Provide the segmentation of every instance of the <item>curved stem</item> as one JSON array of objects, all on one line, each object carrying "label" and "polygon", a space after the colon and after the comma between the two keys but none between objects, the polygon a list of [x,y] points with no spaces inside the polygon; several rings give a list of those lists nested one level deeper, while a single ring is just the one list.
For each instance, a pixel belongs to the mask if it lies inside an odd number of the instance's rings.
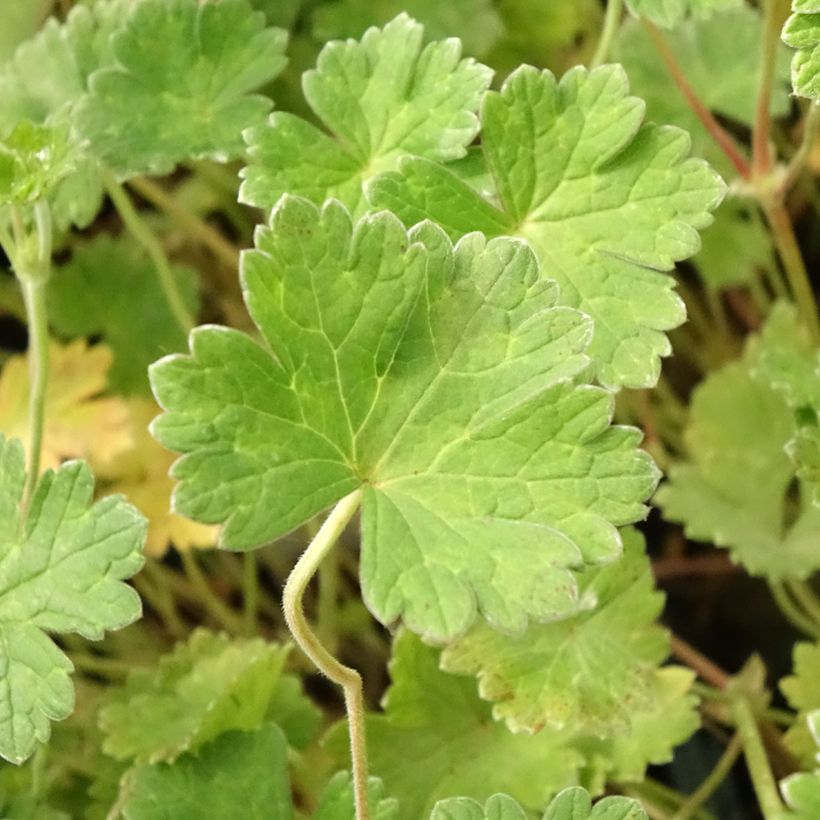
[{"label": "curved stem", "polygon": [[357,671],[344,665],[328,652],[311,628],[304,614],[303,597],[306,589],[322,562],[360,506],[362,490],[356,490],[339,501],[294,567],[287,580],[283,594],[283,607],[287,624],[296,642],[323,674],[343,689],[349,725],[353,780],[357,820],[370,820],[367,796],[367,760],[364,718],[365,714],[361,676]]},{"label": "curved stem", "polygon": [[811,152],[820,129],[820,105],[812,102],[804,119],[802,140],[797,150],[789,162],[779,188],[779,192],[782,196],[793,186],[802,171],[803,167]]},{"label": "curved stem", "polygon": [[110,171],[105,169],[102,174],[105,187],[109,197],[127,229],[148,254],[152,261],[162,290],[172,314],[179,325],[186,334],[195,326],[195,320],[184,301],[169,261],[162,244],[143,220],[134,206],[127,192]]},{"label": "curved stem", "polygon": [[814,623],[795,603],[791,598],[785,585],[778,583],[771,583],[770,587],[774,600],[784,617],[799,631],[812,638],[820,638],[820,626]]},{"label": "curved stem", "polygon": [[595,68],[606,62],[616,33],[621,20],[623,9],[623,0],[608,0],[602,33],[594,55],[591,62],[591,68]]},{"label": "curved stem", "polygon": [[740,734],[736,733],[733,737],[714,767],[707,777],[703,780],[699,787],[693,792],[673,817],[672,820],[690,820],[708,800],[728,775],[743,749]]},{"label": "curved stem", "polygon": [[784,810],[758,728],[755,716],[748,698],[741,691],[733,691],[732,696],[732,711],[743,748],[754,791],[765,820],[776,820],[783,815]]}]

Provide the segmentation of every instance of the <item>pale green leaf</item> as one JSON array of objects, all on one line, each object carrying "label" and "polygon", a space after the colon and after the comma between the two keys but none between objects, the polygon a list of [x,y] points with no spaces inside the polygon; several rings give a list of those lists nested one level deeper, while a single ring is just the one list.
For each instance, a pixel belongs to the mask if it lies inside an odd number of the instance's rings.
[{"label": "pale green leaf", "polygon": [[816,102],[820,96],[820,0],[794,0],[793,5],[794,14],[787,20],[782,33],[783,41],[792,48],[797,50],[792,60],[792,83],[796,94],[809,98]]},{"label": "pale green leaf", "polygon": [[[184,349],[186,339],[170,311],[152,263],[134,243],[125,238],[115,239],[106,234],[100,234],[86,243],[75,244],[71,259],[55,271],[49,282],[49,317],[52,328],[62,336],[72,338],[78,336],[102,336],[114,354],[114,361],[108,376],[108,385],[116,393],[128,395],[148,392],[147,368],[158,356]],[[173,272],[183,298],[192,314],[198,313],[196,273],[188,267],[174,266]]]},{"label": "pale green leaf", "polygon": [[[385,698],[385,715],[369,716],[367,726],[371,772],[382,779],[389,794],[399,800],[399,820],[417,820],[428,815],[437,801],[456,795],[483,802],[499,791],[508,793],[530,811],[541,811],[555,792],[575,781],[583,759],[561,734],[545,729],[535,735],[511,733],[502,723],[493,722],[490,706],[479,698],[472,679],[444,674],[438,668],[438,652],[427,647],[408,631],[395,638],[391,670],[392,684]],[[348,754],[346,725],[340,722],[329,737],[329,747],[342,761]]]},{"label": "pale green leaf", "polygon": [[247,304],[270,349],[235,331],[206,327],[193,332],[191,357],[169,357],[152,367],[152,385],[166,413],[154,423],[153,433],[166,447],[187,454],[174,465],[176,510],[207,523],[225,522],[222,544],[244,550],[281,536],[363,484],[362,583],[367,606],[386,625],[401,617],[415,630],[441,640],[465,632],[479,610],[494,626],[522,629],[529,617],[542,621],[576,608],[576,593],[570,566],[608,561],[621,553],[619,527],[641,518],[658,471],[638,446],[640,434],[635,429],[611,426],[612,396],[601,389],[568,381],[585,367],[590,321],[572,308],[555,307],[556,285],[541,278],[532,252],[521,241],[469,235],[453,248],[441,231],[428,223],[407,234],[396,218],[385,212],[352,224],[344,207],[331,201],[321,212],[308,201],[287,196],[273,213],[270,226],[257,231],[257,250],[244,254],[242,276]]},{"label": "pale green leaf", "polygon": [[820,505],[820,427],[808,425],[799,429],[795,437],[787,446],[787,451],[795,464],[797,477],[804,483],[808,491],[812,493],[813,501],[816,506]]},{"label": "pale green leaf", "polygon": [[[330,781],[320,796],[319,804],[313,816],[313,820],[355,820],[354,795],[352,780],[348,772],[338,772]],[[398,804],[394,798],[386,797],[383,785],[377,778],[368,778],[368,802],[372,820],[398,820]]]},{"label": "pale green leaf", "polygon": [[287,766],[287,744],[281,729],[268,723],[252,732],[233,731],[222,734],[203,746],[196,755],[186,754],[171,764],[164,763],[136,766],[125,775],[122,788],[125,796],[120,805],[122,811],[115,816],[128,820],[235,820],[293,820],[293,812]]},{"label": "pale green leaf", "polygon": [[589,608],[575,616],[550,624],[533,624],[520,635],[504,635],[480,623],[463,638],[447,646],[442,655],[442,668],[450,672],[478,675],[481,696],[494,703],[494,717],[506,720],[512,731],[538,731],[546,724],[560,729],[570,726],[575,733],[603,736],[630,732],[633,718],[653,708],[656,691],[655,675],[658,664],[668,656],[668,642],[663,629],[655,622],[663,606],[663,596],[655,590],[643,540],[635,531],[625,538],[625,555],[618,561],[601,569],[588,570],[580,580],[582,598]]},{"label": "pale green leaf", "polygon": [[648,820],[645,812],[636,800],[618,796],[607,797],[599,801],[593,806],[589,794],[581,788],[569,788],[557,795],[548,808],[543,820]]},{"label": "pale green leaf", "polygon": [[17,46],[36,32],[48,15],[52,6],[51,0],[31,0],[25,3],[7,2],[3,7],[3,26],[0,30],[0,61],[4,61],[12,56]]},{"label": "pale green leaf", "polygon": [[287,737],[289,745],[300,750],[308,746],[315,738],[322,724],[324,716],[323,711],[305,695],[302,686],[302,680],[299,676],[291,674],[281,674],[278,679],[269,701],[266,713],[266,719],[277,724],[284,732]]},{"label": "pale green leaf", "polygon": [[0,435],[0,677],[4,683],[0,697],[0,757],[19,764],[33,752],[38,741],[45,742],[51,733],[49,721],[66,718],[73,710],[74,692],[69,676],[73,665],[46,633],[76,633],[93,640],[100,639],[105,630],[121,628],[140,617],[140,598],[122,580],[134,574],[142,564],[141,547],[147,524],[141,515],[116,495],[92,504],[93,476],[84,462],[67,462],[55,472],[48,471],[40,478],[21,526],[17,527],[25,478],[23,451],[19,441],[7,441]]},{"label": "pale green leaf", "polygon": [[644,103],[628,94],[627,77],[619,66],[571,70],[558,83],[552,74],[525,66],[513,73],[499,92],[486,93],[482,106],[482,148],[497,186],[497,199],[486,200],[448,169],[425,159],[409,158],[400,162],[400,170],[375,177],[366,189],[374,205],[394,210],[408,225],[429,217],[444,227],[453,238],[475,229],[490,235],[509,234],[527,238],[537,253],[545,275],[559,281],[562,303],[586,311],[596,322],[590,350],[600,381],[612,386],[646,387],[657,381],[661,358],[672,350],[664,332],[679,325],[686,318],[683,304],[674,291],[674,280],[664,273],[699,249],[698,229],[707,226],[725,191],[723,182],[702,160],[688,159],[689,137],[677,128],[643,125]]},{"label": "pale green leaf", "polygon": [[111,42],[115,64],[92,74],[89,93],[80,101],[76,114],[78,131],[91,142],[92,152],[122,178],[141,173],[166,173],[182,160],[193,157],[209,157],[223,161],[242,153],[242,129],[260,123],[271,108],[271,101],[253,92],[276,76],[285,65],[286,32],[265,26],[264,14],[255,11],[245,0],[142,0],[134,5]]},{"label": "pale green leaf", "polygon": [[472,799],[458,797],[439,801],[435,806],[430,816],[430,820],[526,820],[527,816],[518,803],[506,794],[496,794],[489,798],[484,805]]},{"label": "pale green leaf", "polygon": [[820,772],[800,772],[791,775],[780,782],[780,788],[787,805],[792,810],[783,820],[816,820],[820,815]]},{"label": "pale green leaf", "polygon": [[808,720],[809,714],[820,709],[820,643],[798,643],[793,649],[793,674],[780,681],[780,688],[791,706],[798,713],[796,722],[786,732],[784,740],[787,747],[808,769],[816,762],[817,747],[809,729]]},{"label": "pale green leaf", "polygon": [[304,95],[326,132],[291,113],[273,113],[268,124],[247,131],[250,163],[242,172],[241,201],[261,207],[271,208],[285,192],[301,195],[319,203],[333,195],[354,211],[363,209],[362,183],[377,172],[395,168],[399,157],[410,154],[445,161],[461,157],[479,129],[475,111],[491,77],[491,70],[469,59],[461,59],[461,42],[450,39],[423,45],[423,27],[402,13],[382,29],[370,28],[359,41],[329,42],[319,55],[317,68],[303,74]]},{"label": "pale green leaf", "polygon": [[660,26],[667,28],[672,28],[678,25],[689,15],[699,18],[707,18],[717,12],[738,7],[742,4],[743,0],[627,0],[627,4],[634,14],[645,18]]},{"label": "pale green leaf", "polygon": [[104,751],[120,760],[135,759],[139,762],[173,761],[183,752],[193,752],[222,733],[231,730],[254,730],[261,725],[268,711],[288,650],[260,639],[233,639],[198,629],[189,640],[161,659],[157,668],[133,668],[121,689],[112,690],[107,702],[100,711],[100,725],[105,734]]},{"label": "pale green leaf", "polygon": [[[802,379],[806,372],[798,359],[789,357],[789,336],[797,332],[789,326],[790,308],[778,307],[760,337],[751,340],[742,361],[732,363],[711,374],[694,392],[686,438],[690,460],[672,466],[668,481],[655,496],[668,519],[684,523],[688,536],[731,549],[732,557],[753,573],[773,580],[806,577],[820,567],[820,559],[816,547],[816,534],[820,525],[820,509],[811,503],[811,493],[799,487],[796,499],[787,493],[795,477],[795,467],[785,449],[798,433],[798,416],[786,401],[790,390],[811,389]],[[761,372],[775,380],[770,384]]]}]

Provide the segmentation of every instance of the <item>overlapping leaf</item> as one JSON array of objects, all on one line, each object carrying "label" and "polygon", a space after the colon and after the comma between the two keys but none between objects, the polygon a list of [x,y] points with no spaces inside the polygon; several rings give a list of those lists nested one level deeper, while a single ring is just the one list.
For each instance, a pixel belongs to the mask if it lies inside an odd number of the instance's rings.
[{"label": "overlapping leaf", "polygon": [[0,679],[4,680],[0,696],[0,756],[15,763],[23,762],[50,733],[50,721],[66,718],[73,708],[73,689],[69,676],[73,665],[46,633],[76,633],[93,640],[101,638],[105,630],[120,628],[140,617],[140,600],[131,588],[120,582],[138,570],[142,562],[140,550],[145,528],[143,517],[119,497],[109,497],[92,505],[93,477],[84,462],[70,462],[40,478],[30,504],[21,521],[21,503],[25,478],[23,451],[19,442],[0,437]]},{"label": "overlapping leaf", "polygon": [[[322,793],[319,804],[313,816],[314,820],[355,820],[353,783],[348,772],[339,772],[332,778]],[[376,778],[370,778],[368,782],[368,800],[371,817],[375,820],[395,820],[398,816],[398,805],[396,799],[385,796],[385,790],[382,783]]]},{"label": "overlapping leaf", "polygon": [[[120,398],[104,395],[112,359],[111,351],[103,345],[89,345],[84,338],[63,346],[53,342],[50,346],[50,373],[46,393],[47,413],[40,461],[44,468],[57,468],[63,460],[70,458],[86,458],[95,470],[104,471],[133,445],[128,408]],[[6,435],[16,437],[28,445],[30,435],[28,412],[29,372],[27,356],[22,355],[9,358],[0,372],[0,428]]]},{"label": "overlapping leaf", "polygon": [[793,0],[793,14],[787,21],[783,30],[783,41],[797,51],[792,60],[792,81],[795,92],[800,96],[807,97],[816,102],[820,96],[820,0]]},{"label": "overlapping leaf", "polygon": [[223,160],[238,155],[242,149],[241,130],[260,122],[271,108],[269,99],[252,93],[283,70],[286,32],[265,26],[264,14],[255,11],[245,0],[210,0],[201,4],[193,0],[139,0],[111,40],[112,66],[96,71],[90,81],[90,92],[80,100],[76,112],[78,131],[91,142],[93,153],[122,177],[143,173],[165,173],[188,157],[211,157]]},{"label": "overlapping leaf", "polygon": [[[133,242],[101,234],[90,241],[76,246],[70,260],[56,271],[49,283],[49,316],[52,327],[63,337],[102,336],[115,355],[107,381],[112,390],[123,395],[148,393],[147,367],[159,356],[185,349],[185,336],[170,311],[151,263]],[[198,311],[198,298],[195,272],[189,268],[176,265],[173,269],[178,288],[187,307],[194,316]]]},{"label": "overlapping leaf", "polygon": [[222,733],[233,730],[253,730],[258,728],[267,714],[288,650],[260,639],[234,640],[198,629],[187,643],[180,644],[173,653],[162,658],[158,668],[134,668],[122,688],[112,692],[108,702],[100,711],[100,724],[105,734],[104,751],[118,759],[149,763],[172,761],[185,752],[193,752]]},{"label": "overlapping leaf", "polygon": [[603,736],[629,732],[632,720],[654,706],[657,666],[668,655],[668,644],[663,629],[655,622],[663,604],[663,596],[655,591],[642,537],[633,532],[625,540],[625,555],[612,565],[588,571],[581,581],[582,597],[590,608],[577,615],[551,624],[533,624],[521,635],[504,635],[480,623],[463,638],[444,648],[441,667],[450,672],[478,675],[481,696],[494,703],[494,717],[506,720],[512,731],[537,731],[546,724],[558,728],[571,727],[575,733]]},{"label": "overlapping leaf", "polygon": [[541,278],[531,251],[519,241],[470,235],[453,248],[443,233],[428,223],[408,234],[390,213],[364,218],[353,227],[343,206],[332,202],[322,210],[299,198],[285,198],[272,216],[271,227],[257,232],[258,249],[244,255],[242,274],[248,307],[270,350],[237,332],[210,327],[194,331],[191,357],[170,357],[152,367],[152,384],[166,413],[154,423],[154,435],[168,447],[187,454],[174,466],[176,510],[204,522],[225,522],[223,544],[245,550],[280,536],[363,485],[362,589],[370,609],[386,624],[402,616],[413,629],[442,640],[464,632],[479,611],[499,628],[522,628],[528,619],[545,620],[577,606],[571,565],[608,561],[622,550],[617,527],[644,515],[643,500],[656,484],[656,469],[638,448],[639,432],[610,425],[612,398],[607,392],[567,381],[584,368],[590,321],[573,309],[555,306],[556,287]]},{"label": "overlapping leaf", "polygon": [[671,352],[665,332],[684,321],[684,308],[666,271],[699,249],[697,229],[706,227],[724,192],[724,184],[704,162],[686,158],[690,138],[679,129],[643,124],[644,104],[628,94],[627,78],[619,66],[571,70],[558,83],[552,74],[524,66],[512,74],[499,93],[489,92],[482,103],[482,147],[498,193],[485,199],[451,170],[423,158],[404,158],[398,171],[379,175],[367,187],[373,204],[396,211],[408,225],[428,217],[442,225],[453,238],[475,229],[490,235],[518,235],[530,241],[546,275],[559,281],[562,303],[586,311],[596,322],[590,350],[600,381],[612,386],[650,386],[657,380],[661,357]]},{"label": "overlapping leaf", "polygon": [[247,131],[250,163],[243,173],[240,201],[269,209],[286,193],[300,194],[320,204],[328,195],[338,198],[353,211],[362,210],[362,183],[377,172],[394,168],[402,155],[412,154],[443,162],[461,157],[479,129],[475,112],[493,73],[486,67],[462,57],[460,41],[451,39],[423,45],[423,27],[402,13],[382,29],[370,28],[360,41],[329,42],[321,52],[316,69],[303,75],[303,90],[308,103],[330,134],[289,113],[273,113],[268,124]]},{"label": "overlapping leaf", "polygon": [[638,15],[666,28],[671,28],[677,26],[689,15],[699,18],[709,18],[712,14],[728,9],[732,9],[741,5],[742,0],[627,0],[627,4],[634,14]]},{"label": "overlapping leaf", "polygon": [[820,709],[820,645],[811,643],[798,643],[793,650],[793,674],[783,679],[779,684],[791,707],[798,712],[797,721],[788,730],[785,735],[785,742],[790,751],[809,768],[816,762],[817,748],[809,728],[808,715]]},{"label": "overlapping leaf", "polygon": [[812,503],[812,488],[798,486],[795,496],[788,492],[795,478],[795,467],[785,449],[798,433],[801,416],[790,405],[801,391],[813,391],[812,359],[799,356],[793,346],[800,337],[792,310],[782,305],[776,309],[761,336],[751,341],[742,361],[735,362],[710,375],[695,391],[686,438],[690,455],[689,462],[672,466],[669,482],[658,492],[656,499],[669,519],[683,523],[689,536],[726,547],[750,572],[773,579],[806,577],[820,567],[815,536],[820,522],[820,509]]}]

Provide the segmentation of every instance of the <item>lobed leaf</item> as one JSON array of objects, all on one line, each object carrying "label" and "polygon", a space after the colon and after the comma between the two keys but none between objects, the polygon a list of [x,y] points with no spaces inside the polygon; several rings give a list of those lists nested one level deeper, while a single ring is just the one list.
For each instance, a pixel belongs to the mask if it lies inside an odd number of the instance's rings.
[{"label": "lobed leaf", "polygon": [[141,0],[130,8],[128,15],[111,40],[112,64],[92,74],[89,93],[79,102],[76,113],[78,131],[90,141],[93,154],[123,178],[142,173],[162,174],[171,171],[180,161],[193,157],[209,157],[225,161],[242,153],[242,129],[260,122],[271,108],[271,101],[253,92],[279,74],[285,65],[286,34],[282,29],[266,28],[264,14],[255,11],[245,0],[209,0],[200,4],[195,0]]},{"label": "lobed leaf", "polygon": [[[355,820],[354,793],[351,775],[347,772],[338,772],[329,782],[321,794],[319,804],[313,816],[315,820]],[[375,820],[396,820],[398,816],[398,802],[393,798],[386,797],[383,784],[376,778],[368,778],[368,800],[371,817]]]},{"label": "lobed leaf", "polygon": [[796,94],[810,99],[816,102],[820,96],[820,2],[816,0],[793,0],[793,15],[786,21],[782,35],[783,41],[797,51],[792,60],[792,83]]},{"label": "lobed leaf", "polygon": [[684,304],[673,291],[674,281],[664,273],[699,249],[697,229],[706,227],[726,188],[720,179],[704,162],[688,158],[689,136],[675,128],[642,125],[645,104],[628,94],[627,77],[619,66],[571,69],[559,82],[551,73],[524,66],[509,77],[499,92],[487,92],[481,106],[482,148],[497,191],[487,199],[459,178],[453,170],[422,158],[406,158],[399,163],[399,171],[381,174],[367,185],[368,195],[375,206],[394,210],[409,225],[427,217],[442,225],[452,238],[477,229],[489,236],[512,235],[526,239],[535,250],[545,274],[560,283],[562,304],[583,310],[594,319],[594,335],[589,349],[599,381],[611,386],[647,387],[657,380],[661,358],[672,351],[664,332],[679,325],[685,318]]},{"label": "lobed leaf", "polygon": [[100,639],[105,630],[119,629],[140,616],[140,598],[122,580],[134,574],[142,564],[140,549],[146,527],[142,516],[119,497],[110,496],[92,505],[93,479],[90,469],[82,462],[67,462],[55,472],[47,471],[39,480],[27,511],[20,512],[25,479],[23,450],[19,442],[0,437],[0,678],[4,681],[0,696],[0,756],[14,763],[22,763],[34,750],[37,743],[48,740],[51,720],[65,719],[73,710],[74,692],[69,676],[73,665],[46,633],[76,633],[93,640]]},{"label": "lobed leaf", "polygon": [[384,624],[402,617],[412,629],[442,641],[465,632],[479,611],[496,627],[521,630],[528,619],[548,620],[577,607],[572,566],[609,561],[621,552],[617,528],[644,516],[643,501],[655,485],[658,471],[638,446],[637,430],[611,426],[612,396],[603,390],[569,381],[585,367],[590,321],[574,309],[556,306],[556,286],[541,278],[533,255],[522,242],[469,235],[453,248],[440,230],[426,223],[407,234],[392,214],[376,214],[353,224],[343,206],[330,201],[321,212],[306,200],[285,196],[241,264],[247,305],[268,346],[262,347],[236,331],[206,327],[193,332],[191,357],[168,357],[152,367],[152,385],[165,413],[153,425],[158,441],[186,455],[174,465],[176,510],[204,523],[226,522],[220,538],[225,546],[245,550],[281,536],[357,488],[363,487],[362,585],[368,606]]},{"label": "lobed leaf", "polygon": [[303,94],[327,132],[290,113],[273,113],[268,124],[247,131],[250,163],[242,172],[244,181],[240,189],[240,202],[270,209],[286,193],[304,196],[319,204],[329,197],[336,197],[356,213],[364,210],[362,183],[380,171],[394,168],[401,156],[412,154],[442,161],[461,158],[479,129],[475,112],[493,73],[471,59],[461,59],[461,41],[449,39],[423,45],[423,27],[403,13],[381,29],[369,28],[360,41],[336,41],[328,43],[320,53],[316,69],[303,74]]},{"label": "lobed leaf", "polygon": [[[104,751],[119,760],[135,760],[141,763],[172,762],[185,752],[195,752],[205,744],[227,731],[258,729],[268,711],[288,650],[260,639],[232,639],[200,629],[185,643],[179,644],[172,654],[162,657],[157,668],[133,668],[121,689],[113,690],[100,712],[100,725],[106,736],[103,745]],[[134,721],[134,714],[140,714],[140,720]]]},{"label": "lobed leaf", "polygon": [[655,590],[643,540],[635,531],[625,537],[625,555],[611,565],[587,571],[581,579],[581,598],[588,606],[578,614],[555,623],[532,625],[520,635],[504,635],[480,623],[457,642],[447,645],[442,654],[442,668],[448,672],[478,675],[481,697],[494,703],[494,717],[505,720],[512,731],[539,731],[545,724],[559,729],[570,727],[577,733],[604,737],[630,732],[632,720],[655,706],[657,666],[668,656],[668,640],[656,620],[663,606],[663,595]]},{"label": "lobed leaf", "polygon": [[817,746],[810,731],[808,721],[809,715],[820,709],[820,648],[820,644],[802,642],[795,645],[793,652],[793,674],[780,681],[779,685],[789,704],[797,713],[797,719],[785,734],[784,741],[790,752],[802,762],[803,766],[810,768],[816,763]]},{"label": "lobed leaf", "polygon": [[788,494],[795,478],[795,467],[786,450],[799,431],[800,415],[789,404],[798,399],[801,391],[815,391],[816,380],[810,376],[814,358],[805,358],[794,345],[800,340],[792,309],[781,305],[775,309],[760,336],[751,340],[741,361],[730,364],[708,376],[694,392],[686,438],[690,459],[671,467],[668,480],[655,497],[669,519],[683,523],[690,537],[724,546],[752,573],[774,580],[807,577],[820,566],[814,536],[820,523],[820,509],[811,503],[814,488],[797,485],[795,498]]}]

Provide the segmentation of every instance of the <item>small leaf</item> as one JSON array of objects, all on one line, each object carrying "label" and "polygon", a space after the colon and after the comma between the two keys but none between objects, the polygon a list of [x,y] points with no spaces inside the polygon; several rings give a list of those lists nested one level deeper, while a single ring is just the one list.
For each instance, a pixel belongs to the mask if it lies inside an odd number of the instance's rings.
[{"label": "small leaf", "polygon": [[[313,816],[313,820],[355,820],[354,794],[352,780],[348,772],[338,772],[330,781],[320,796],[319,804]],[[395,799],[386,797],[383,785],[377,778],[368,778],[368,800],[371,820],[398,820],[398,805]]]},{"label": "small leaf", "polygon": [[429,820],[526,820],[527,816],[517,802],[507,795],[497,794],[489,798],[483,806],[478,802],[468,798],[451,798],[438,802],[435,806]]},{"label": "small leaf", "polygon": [[273,113],[268,124],[247,131],[250,163],[243,173],[240,201],[270,209],[285,192],[306,196],[318,204],[331,196],[339,199],[355,212],[363,211],[362,182],[378,172],[396,167],[399,157],[410,154],[445,161],[462,157],[479,129],[475,110],[493,74],[489,69],[469,59],[461,60],[461,43],[454,38],[423,45],[423,27],[402,13],[382,29],[370,28],[359,41],[329,42],[320,53],[316,69],[303,74],[304,97],[330,134],[290,113]]},{"label": "small leaf", "polygon": [[668,656],[668,640],[656,620],[663,606],[663,596],[655,590],[643,540],[635,531],[625,537],[625,554],[620,560],[602,568],[589,570],[581,580],[581,601],[587,600],[590,608],[571,618],[548,624],[533,624],[520,635],[511,636],[496,632],[481,623],[463,638],[447,646],[442,655],[442,668],[450,672],[478,675],[482,697],[493,702],[495,718],[506,720],[512,731],[537,731],[547,724],[559,729],[570,726],[575,733],[602,736],[630,732],[632,719],[654,706],[656,668]]},{"label": "small leaf", "polygon": [[141,547],[146,525],[141,515],[119,497],[111,496],[92,505],[93,477],[86,463],[69,461],[55,472],[47,471],[39,480],[28,509],[18,527],[25,476],[23,450],[19,442],[0,437],[0,662],[0,677],[4,682],[0,696],[0,756],[18,765],[34,751],[37,742],[46,742],[50,733],[49,721],[66,718],[73,710],[74,696],[69,674],[73,665],[46,633],[76,633],[93,640],[100,639],[105,630],[121,628],[140,616],[140,599],[122,580],[134,574],[142,564]]},{"label": "small leaf", "polygon": [[618,796],[607,797],[599,801],[593,806],[589,795],[583,789],[575,787],[564,790],[552,801],[544,816],[544,820],[648,820],[647,816],[640,804],[636,800]]},{"label": "small leaf", "polygon": [[242,820],[290,820],[294,817],[287,767],[287,743],[281,730],[271,723],[247,732],[233,731],[222,734],[201,747],[197,755],[185,754],[172,764],[162,763],[134,767],[124,776],[120,818],[127,820],[234,820],[241,816]]},{"label": "small leaf", "polygon": [[531,243],[546,275],[559,282],[561,303],[587,312],[594,319],[594,335],[589,350],[600,381],[609,386],[647,387],[657,382],[661,358],[672,351],[665,332],[683,323],[685,310],[666,271],[699,249],[698,229],[706,227],[726,188],[718,176],[702,161],[687,158],[690,138],[680,129],[643,124],[644,103],[628,94],[627,78],[620,66],[604,66],[591,71],[578,66],[557,82],[552,73],[525,66],[512,73],[499,92],[487,92],[482,105],[482,148],[497,187],[497,195],[485,200],[448,168],[420,158],[407,158],[399,163],[399,171],[379,175],[366,187],[373,205],[395,211],[408,226],[428,217],[444,227],[453,239],[475,229],[490,236],[517,235]]},{"label": "small leaf", "polygon": [[[67,345],[49,344],[50,370],[46,394],[47,413],[40,461],[44,468],[56,468],[67,458],[86,458],[95,470],[104,473],[109,464],[133,445],[127,405],[121,399],[103,395],[112,361],[111,351],[103,345],[89,346],[85,339],[79,339]],[[20,438],[26,447],[29,441],[28,397],[29,387],[29,372],[27,355],[9,357],[0,372],[0,427],[7,435]]]},{"label": "small leaf", "polygon": [[79,132],[90,141],[93,153],[122,178],[142,173],[165,174],[187,157],[211,157],[225,162],[242,151],[242,129],[260,123],[272,106],[267,98],[251,93],[279,74],[285,64],[286,33],[282,29],[265,28],[264,14],[254,11],[245,0],[206,0],[142,0],[132,6],[120,30],[111,39],[115,65],[96,71],[90,79],[90,92],[80,101],[76,115]]},{"label": "small leaf", "polygon": [[820,0],[794,0],[793,5],[794,14],[786,21],[782,36],[785,43],[797,51],[792,60],[792,81],[795,93],[800,96],[809,98],[816,102],[820,96]]},{"label": "small leaf", "polygon": [[568,381],[584,367],[590,322],[575,310],[555,306],[555,284],[541,279],[532,253],[521,241],[467,236],[455,247],[430,223],[407,233],[393,216],[384,212],[352,224],[344,207],[332,201],[321,211],[305,200],[285,196],[273,214],[270,227],[256,231],[258,249],[244,254],[242,276],[248,306],[270,349],[233,330],[202,328],[192,334],[192,355],[168,357],[152,367],[152,385],[166,413],[153,424],[154,435],[167,447],[187,454],[174,465],[176,510],[204,523],[226,522],[220,538],[225,546],[246,550],[286,533],[358,487],[363,487],[362,584],[368,608],[386,625],[402,616],[411,628],[441,641],[465,632],[479,612],[500,629],[522,629],[529,617],[543,621],[576,608],[572,566],[610,561],[622,551],[618,527],[643,517],[658,471],[638,446],[638,430],[611,426],[612,396],[601,389]]},{"label": "small leaf", "polygon": [[781,680],[779,685],[790,706],[798,712],[797,720],[787,731],[784,738],[785,743],[791,753],[800,759],[804,766],[810,768],[816,763],[817,746],[809,729],[808,720],[809,714],[820,709],[820,643],[797,643],[793,651],[793,674]]}]

